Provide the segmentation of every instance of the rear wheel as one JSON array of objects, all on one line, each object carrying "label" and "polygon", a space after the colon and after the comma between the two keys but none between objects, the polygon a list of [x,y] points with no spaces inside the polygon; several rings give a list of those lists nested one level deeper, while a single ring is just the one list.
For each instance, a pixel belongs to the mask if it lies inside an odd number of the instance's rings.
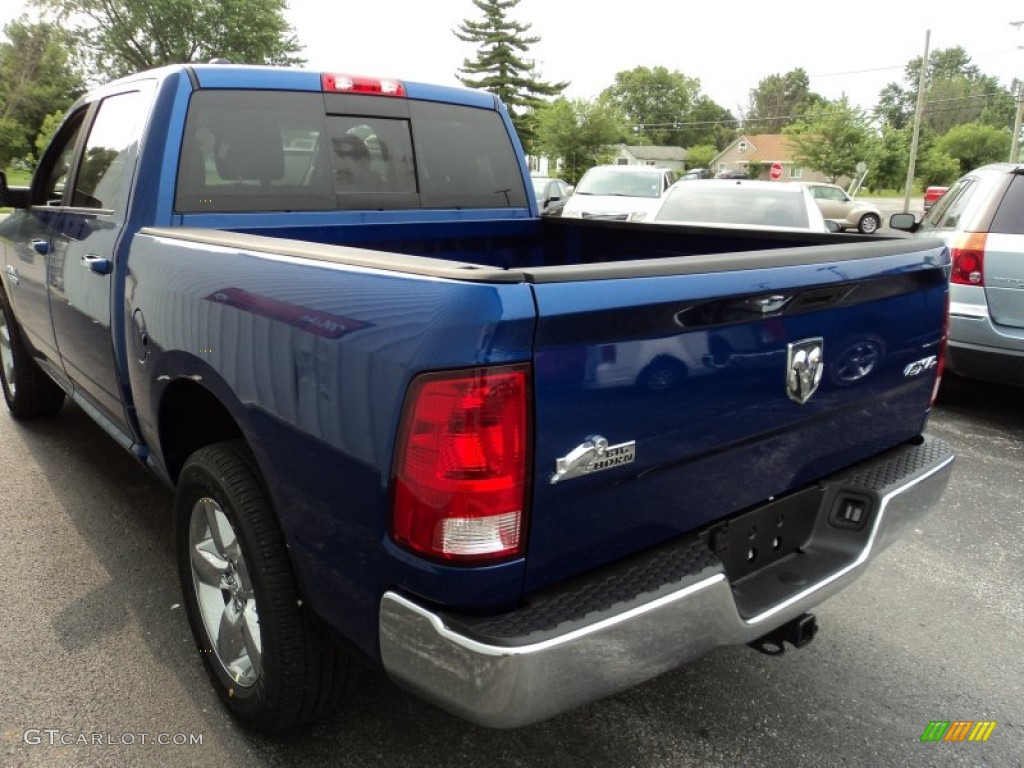
[{"label": "rear wheel", "polygon": [[858,227],[859,232],[865,234],[872,234],[876,232],[880,225],[880,220],[877,215],[868,213],[862,216],[859,222]]},{"label": "rear wheel", "polygon": [[191,455],[182,471],[176,496],[176,538],[179,572],[187,612],[203,663],[226,708],[245,726],[260,731],[285,731],[316,718],[333,708],[353,678],[353,660],[330,641],[301,601],[282,535],[251,455],[241,440],[208,446]]},{"label": "rear wheel", "polygon": [[0,383],[6,403],[13,416],[24,419],[51,416],[59,412],[64,400],[64,392],[53,380],[49,378],[32,358],[22,338],[5,294],[0,289]]}]

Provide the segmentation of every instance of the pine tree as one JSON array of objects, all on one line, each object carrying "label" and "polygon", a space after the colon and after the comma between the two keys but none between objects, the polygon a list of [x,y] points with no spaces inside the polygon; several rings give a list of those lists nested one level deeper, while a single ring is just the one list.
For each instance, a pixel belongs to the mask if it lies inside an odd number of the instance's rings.
[{"label": "pine tree", "polygon": [[534,62],[522,57],[540,37],[527,35],[531,25],[519,23],[508,18],[507,13],[518,4],[520,0],[473,0],[474,5],[483,12],[484,18],[480,21],[464,20],[454,33],[458,39],[479,45],[475,60],[465,59],[457,77],[467,87],[485,90],[499,97],[505,104],[522,142],[528,146],[533,137],[533,110],[543,102],[542,97],[556,97],[568,86],[569,82],[547,83],[537,77]]}]

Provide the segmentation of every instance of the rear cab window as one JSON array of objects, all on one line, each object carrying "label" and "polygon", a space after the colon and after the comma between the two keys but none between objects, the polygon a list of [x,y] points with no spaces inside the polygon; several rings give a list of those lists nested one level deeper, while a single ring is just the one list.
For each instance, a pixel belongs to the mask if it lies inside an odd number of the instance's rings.
[{"label": "rear cab window", "polygon": [[193,93],[181,149],[175,203],[177,213],[270,211],[375,210],[423,208],[496,208],[527,207],[527,197],[515,150],[499,114],[492,110],[442,103],[347,94],[207,89]]}]

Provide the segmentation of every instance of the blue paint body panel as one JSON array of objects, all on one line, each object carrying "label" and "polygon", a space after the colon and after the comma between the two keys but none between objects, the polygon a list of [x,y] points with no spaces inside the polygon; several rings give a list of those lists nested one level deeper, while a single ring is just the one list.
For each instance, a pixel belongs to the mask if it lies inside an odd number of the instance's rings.
[{"label": "blue paint body panel", "polygon": [[[524,206],[216,213],[175,213],[175,188],[189,103],[196,88],[319,92],[320,73],[213,65],[168,68],[106,86],[78,106],[150,83],[153,103],[140,133],[127,206],[117,219],[105,288],[110,330],[102,371],[69,370],[70,387],[90,401],[89,378],[111,382],[105,391],[122,401],[105,427],[172,485],[182,458],[168,452],[164,411],[171,399],[200,391],[224,407],[252,449],[274,502],[305,597],[327,624],[366,658],[377,660],[379,598],[389,589],[469,612],[514,608],[529,593],[710,524],[914,437],[923,431],[935,376],[926,363],[939,354],[949,254],[935,242],[744,233],[539,218],[526,163],[505,108],[488,94],[406,82],[407,98],[496,111],[518,159]],[[532,465],[526,556],[497,566],[464,568],[437,565],[397,548],[388,537],[393,454],[405,394],[413,377],[422,372],[527,362],[532,370]],[[0,227],[4,265],[22,271],[32,296],[0,275],[24,323],[40,356],[56,356],[42,257],[27,248],[58,214],[43,207],[17,212]],[[634,462],[591,475],[551,484],[556,462],[593,435],[636,446]],[[788,344],[823,339],[827,368],[816,395],[803,405],[786,396]],[[181,226],[224,235],[219,241],[174,234]],[[77,218],[91,223],[103,216],[78,213]]]}]

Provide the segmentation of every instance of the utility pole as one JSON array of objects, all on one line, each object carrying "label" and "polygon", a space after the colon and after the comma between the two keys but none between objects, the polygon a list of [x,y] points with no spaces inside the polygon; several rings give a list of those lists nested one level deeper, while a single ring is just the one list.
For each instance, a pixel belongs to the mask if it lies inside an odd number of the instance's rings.
[{"label": "utility pole", "polygon": [[[1009,161],[1014,164],[1019,161],[1020,137],[1020,133],[1022,121],[1022,117],[1024,117],[1024,81],[1018,80],[1017,99],[1017,106],[1013,131],[1011,139],[1011,147]],[[1024,23],[1024,21],[1009,22],[1014,27],[1019,31]]]},{"label": "utility pole", "polygon": [[929,59],[930,30],[926,30],[925,44],[919,81],[918,95],[913,127],[912,140],[905,189],[903,212],[907,213],[910,209],[910,197],[915,174],[921,121],[925,92]]},{"label": "utility pole", "polygon": [[1022,116],[1024,116],[1024,82],[1018,80],[1017,101],[1017,106],[1014,126],[1011,141],[1011,148],[1009,160],[1012,163],[1017,163],[1019,159],[1020,140],[1019,140],[1022,121]]}]

